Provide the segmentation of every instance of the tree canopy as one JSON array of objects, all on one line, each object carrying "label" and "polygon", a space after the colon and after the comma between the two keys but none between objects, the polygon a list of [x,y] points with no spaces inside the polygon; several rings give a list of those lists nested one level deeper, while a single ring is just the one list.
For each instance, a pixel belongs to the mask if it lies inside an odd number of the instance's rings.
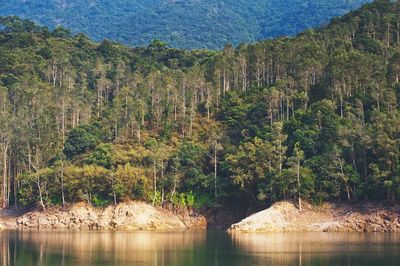
[{"label": "tree canopy", "polygon": [[324,28],[306,31],[294,38],[284,37],[251,44],[243,44],[236,48],[230,45],[219,51],[200,50],[192,51],[170,48],[160,41],[154,41],[148,47],[130,48],[111,41],[93,42],[83,34],[72,35],[65,29],[50,30],[17,18],[2,18],[0,36],[0,124],[1,202],[3,207],[38,204],[43,207],[84,200],[94,205],[101,206],[132,198],[159,204],[168,201],[185,206],[201,206],[212,205],[226,198],[236,197],[247,200],[250,206],[257,204],[267,205],[278,200],[306,200],[317,203],[329,200],[397,200],[400,195],[400,104],[400,59],[400,3],[378,0],[331,22]]},{"label": "tree canopy", "polygon": [[155,39],[163,40],[173,47],[190,49],[207,48],[219,49],[228,43],[238,44],[287,35],[292,36],[304,30],[327,23],[332,17],[339,16],[357,8],[372,0],[337,0],[333,1],[323,0],[230,0],[177,0],[173,1],[157,0],[98,0],[90,1],[70,0],[66,1],[52,0],[2,0],[0,4],[0,15],[7,16],[14,15],[29,19],[51,28],[62,26],[70,29],[75,33],[83,32],[95,40],[99,41],[106,38],[129,45],[148,45]]}]

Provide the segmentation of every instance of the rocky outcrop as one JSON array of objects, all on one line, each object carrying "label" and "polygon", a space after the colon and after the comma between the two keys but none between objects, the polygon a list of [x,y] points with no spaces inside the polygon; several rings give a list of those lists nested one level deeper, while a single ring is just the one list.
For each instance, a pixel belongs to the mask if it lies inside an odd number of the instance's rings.
[{"label": "rocky outcrop", "polygon": [[399,208],[390,207],[380,208],[373,207],[360,210],[348,210],[345,216],[338,218],[336,222],[329,225],[323,231],[332,232],[400,232],[400,212]]},{"label": "rocky outcrop", "polygon": [[83,203],[77,204],[65,209],[59,208],[53,208],[42,211],[32,211],[21,216],[16,219],[16,223],[17,227],[24,228],[59,229],[67,229],[112,230],[134,230],[157,231],[179,230],[203,228],[207,228],[205,218],[192,212],[187,211],[181,215],[174,214],[173,212],[141,202],[128,202],[126,203],[121,203],[115,206],[109,206],[103,209],[95,208]]},{"label": "rocky outcrop", "polygon": [[307,205],[301,211],[291,203],[287,202],[279,202],[267,209],[250,216],[238,223],[231,226],[228,230],[230,232],[322,232],[400,232],[400,209],[396,206],[391,207],[375,204],[328,204],[318,207]]},{"label": "rocky outcrop", "polygon": [[202,215],[190,209],[191,210],[181,210],[176,213],[180,219],[184,222],[185,226],[190,229],[199,229],[203,230],[207,229],[208,225],[207,219]]},{"label": "rocky outcrop", "polygon": [[[26,228],[88,230],[131,230],[160,231],[194,229],[206,229],[209,222],[214,220],[221,223],[221,219],[230,220],[223,208],[207,214],[207,218],[191,209],[183,208],[175,208],[171,206],[156,207],[142,202],[127,202],[104,208],[94,208],[85,203],[75,204],[67,208],[51,208],[44,211],[33,210],[22,215],[18,213],[0,213],[0,229],[21,228]],[[366,203],[352,204],[326,204],[317,207],[305,204],[301,212],[294,204],[287,202],[280,202],[263,211],[250,216],[235,224],[231,225],[228,231],[232,232],[400,232],[400,209],[395,205]]]}]

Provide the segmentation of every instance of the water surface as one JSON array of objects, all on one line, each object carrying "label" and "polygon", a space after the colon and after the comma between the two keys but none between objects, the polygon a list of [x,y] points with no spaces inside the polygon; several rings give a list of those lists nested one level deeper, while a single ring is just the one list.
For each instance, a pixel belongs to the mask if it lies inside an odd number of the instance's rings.
[{"label": "water surface", "polygon": [[81,232],[59,231],[5,231],[0,233],[0,265],[125,265],[250,265],[358,265],[363,266],[374,265],[400,265],[400,235],[393,234],[323,233],[236,234],[230,235],[220,231],[174,232],[167,233],[149,232]]}]

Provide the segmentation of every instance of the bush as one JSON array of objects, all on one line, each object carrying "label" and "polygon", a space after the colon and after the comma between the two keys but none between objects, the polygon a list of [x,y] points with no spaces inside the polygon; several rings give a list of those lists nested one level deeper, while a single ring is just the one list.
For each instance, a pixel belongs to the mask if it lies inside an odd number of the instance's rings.
[{"label": "bush", "polygon": [[93,196],[92,200],[92,204],[97,207],[105,207],[112,204],[112,200],[108,199],[104,199],[96,195],[97,196]]},{"label": "bush", "polygon": [[105,168],[109,169],[111,168],[112,160],[112,145],[110,144],[101,144],[96,147],[96,148],[84,161],[85,164],[92,164],[104,167]]},{"label": "bush", "polygon": [[96,124],[92,124],[90,125],[86,125],[77,127],[72,130],[71,131],[64,145],[64,154],[70,159],[77,155],[79,155],[94,149],[102,137],[102,133],[100,129],[100,125]]},{"label": "bush", "polygon": [[207,194],[199,194],[201,195],[196,195],[194,204],[193,205],[194,208],[198,208],[209,207],[213,206],[215,203],[215,199],[209,195]]}]

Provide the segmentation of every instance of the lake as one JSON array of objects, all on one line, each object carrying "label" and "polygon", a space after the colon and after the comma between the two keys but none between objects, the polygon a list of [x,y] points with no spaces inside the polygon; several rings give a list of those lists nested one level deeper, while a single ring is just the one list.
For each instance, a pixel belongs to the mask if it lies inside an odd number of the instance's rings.
[{"label": "lake", "polygon": [[264,234],[258,233],[230,235],[221,231],[172,232],[168,233],[150,232],[95,232],[85,231],[81,232],[59,231],[2,231],[0,235],[0,248],[1,260],[0,265],[19,265],[23,266],[36,265],[166,265],[286,265],[363,265],[400,265],[400,235],[375,233],[362,234],[356,233],[286,233]]}]

